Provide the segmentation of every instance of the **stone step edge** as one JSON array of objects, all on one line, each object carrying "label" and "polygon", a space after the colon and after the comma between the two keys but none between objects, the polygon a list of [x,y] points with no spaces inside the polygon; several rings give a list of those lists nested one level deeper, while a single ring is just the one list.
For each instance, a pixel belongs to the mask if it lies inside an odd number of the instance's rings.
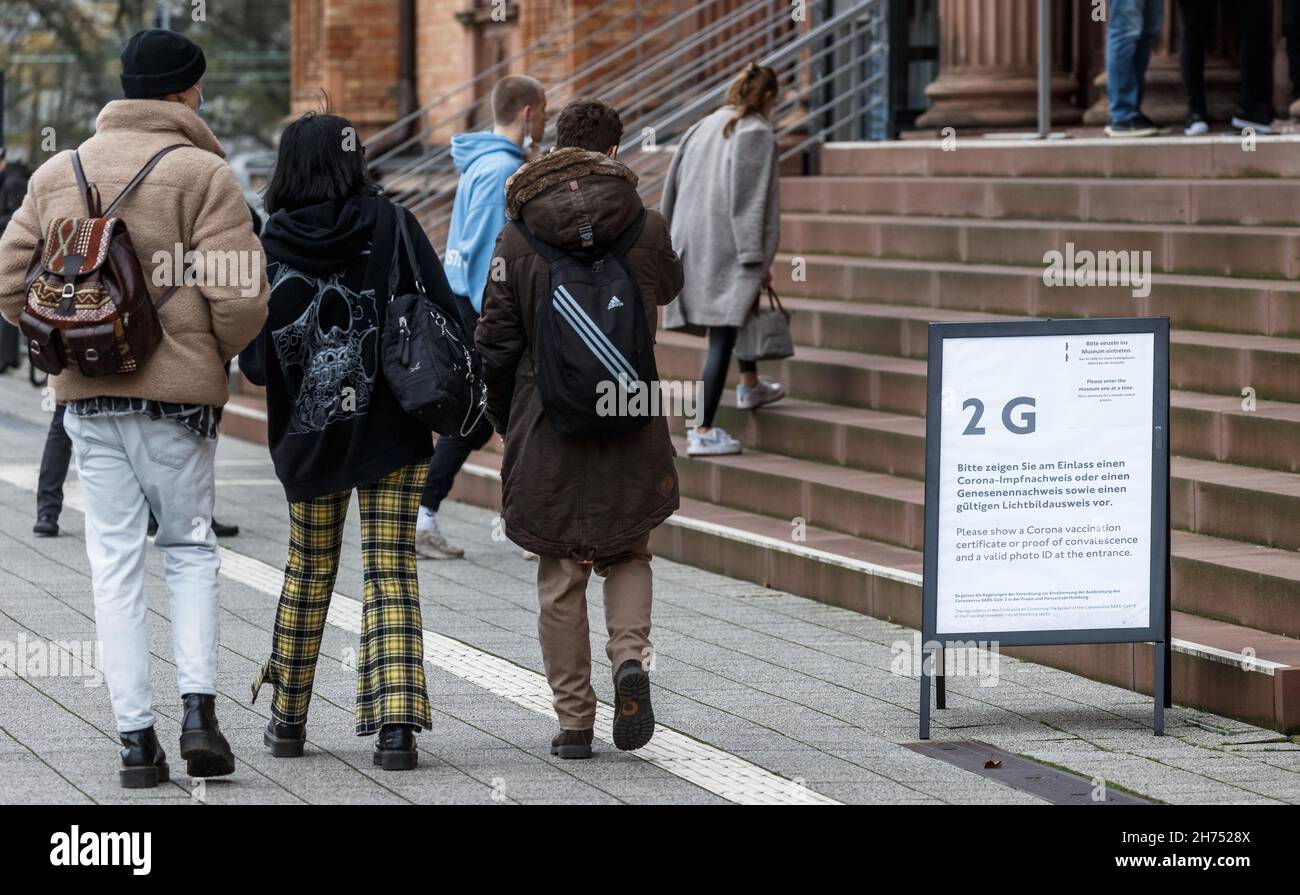
[{"label": "stone step edge", "polygon": [[[786,541],[742,529],[684,515],[679,512],[664,521],[666,526],[697,532],[834,566],[866,575],[883,578],[919,588],[922,584],[922,576],[917,573],[873,563]],[[1242,670],[1274,676],[1276,671],[1288,669],[1293,666],[1256,656],[1249,656],[1173,636],[1171,640],[1173,650],[1197,658],[1237,667]],[[478,477],[500,485],[500,469],[480,462],[485,455],[477,453],[462,468],[462,473]],[[1260,631],[1262,637],[1278,636]]]}]

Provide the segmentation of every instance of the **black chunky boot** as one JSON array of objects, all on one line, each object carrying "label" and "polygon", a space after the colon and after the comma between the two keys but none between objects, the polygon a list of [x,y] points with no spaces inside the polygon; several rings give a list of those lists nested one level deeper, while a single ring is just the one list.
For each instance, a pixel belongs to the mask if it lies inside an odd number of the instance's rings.
[{"label": "black chunky boot", "polygon": [[264,733],[264,743],[270,750],[273,757],[281,758],[288,757],[300,757],[304,755],[305,732],[305,724],[294,724],[273,720],[270,720]]},{"label": "black chunky boot", "polygon": [[122,768],[119,772],[120,783],[123,788],[150,788],[169,781],[169,770],[164,752],[157,739],[154,728],[150,727],[143,729],[119,734],[123,747],[120,751]]},{"label": "black chunky boot", "polygon": [[418,759],[415,737],[415,726],[408,724],[385,724],[381,728],[373,758],[373,764],[387,770],[408,770],[416,767]]},{"label": "black chunky boot", "polygon": [[551,754],[564,759],[587,759],[592,757],[592,745],[594,737],[593,729],[580,730],[562,729],[553,739],[551,745]]},{"label": "black chunky boot", "polygon": [[618,749],[625,751],[637,750],[648,744],[654,733],[655,721],[650,698],[650,677],[638,660],[628,660],[621,665],[614,678],[615,690],[614,719],[612,733],[613,742]]},{"label": "black chunky boot", "polygon": [[187,760],[187,772],[192,777],[211,777],[229,775],[235,771],[235,759],[228,743],[220,731],[215,712],[215,696],[208,694],[183,694],[184,713],[180,741],[181,757]]}]

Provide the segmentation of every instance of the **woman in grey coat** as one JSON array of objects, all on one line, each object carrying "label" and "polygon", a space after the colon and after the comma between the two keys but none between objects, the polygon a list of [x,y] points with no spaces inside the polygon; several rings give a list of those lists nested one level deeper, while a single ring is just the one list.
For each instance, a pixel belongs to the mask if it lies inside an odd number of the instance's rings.
[{"label": "woman in grey coat", "polygon": [[[662,210],[670,222],[671,239],[684,265],[685,285],[676,299],[664,309],[664,327],[697,333],[708,332],[709,352],[703,373],[704,403],[701,425],[689,432],[689,455],[739,454],[741,443],[713,423],[739,329],[764,288],[771,284],[770,270],[779,240],[778,158],[775,134],[768,118],[780,91],[775,71],[751,62],[732,82],[726,95],[726,104],[690,128],[683,137],[669,169],[664,188]],[[758,376],[754,362],[741,360],[737,404],[747,411],[783,398],[783,387]]]}]

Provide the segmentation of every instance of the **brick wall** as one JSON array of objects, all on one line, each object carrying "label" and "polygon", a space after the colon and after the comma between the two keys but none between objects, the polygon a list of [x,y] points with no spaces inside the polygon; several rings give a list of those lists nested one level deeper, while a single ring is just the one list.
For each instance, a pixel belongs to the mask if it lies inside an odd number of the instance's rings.
[{"label": "brick wall", "polygon": [[293,37],[291,70],[292,114],[322,107],[321,90],[326,92],[333,110],[351,119],[364,136],[391,122],[395,118],[398,69],[398,0],[291,0]]}]

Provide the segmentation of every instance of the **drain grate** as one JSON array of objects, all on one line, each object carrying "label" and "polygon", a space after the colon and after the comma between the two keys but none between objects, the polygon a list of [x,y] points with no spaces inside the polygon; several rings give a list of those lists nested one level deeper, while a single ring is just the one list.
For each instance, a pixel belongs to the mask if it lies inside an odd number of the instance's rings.
[{"label": "drain grate", "polygon": [[975,740],[907,743],[912,751],[943,761],[1021,791],[1029,793],[1054,804],[1157,804],[1154,800],[1128,794],[1107,786],[1104,799],[1094,799],[1094,785],[1091,779],[1054,768]]}]

